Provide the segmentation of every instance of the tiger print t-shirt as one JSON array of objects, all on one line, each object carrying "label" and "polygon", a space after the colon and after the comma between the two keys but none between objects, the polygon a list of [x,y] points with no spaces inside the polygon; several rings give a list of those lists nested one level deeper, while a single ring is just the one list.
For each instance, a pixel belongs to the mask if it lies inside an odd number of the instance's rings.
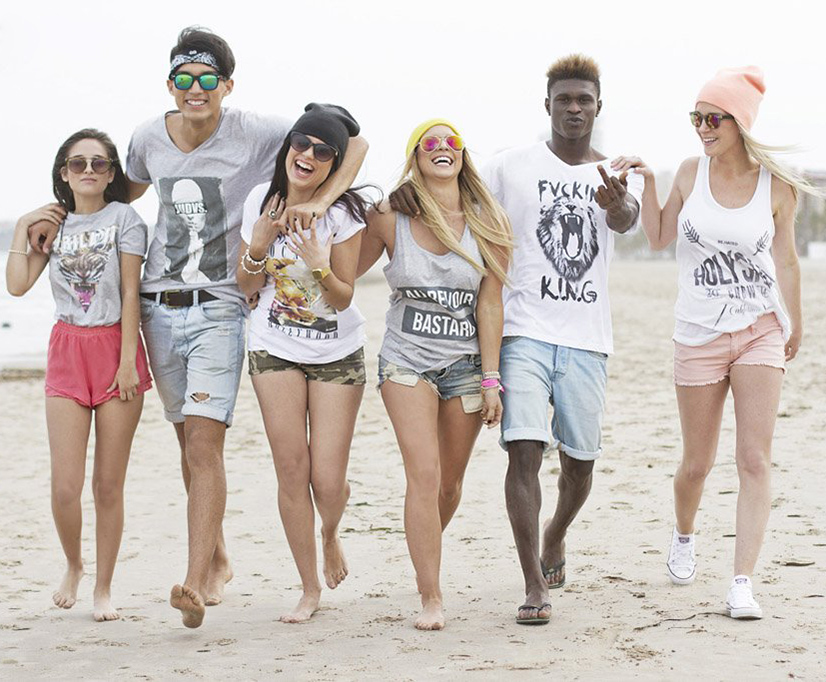
[{"label": "tiger print t-shirt", "polygon": [[144,256],[147,248],[147,226],[131,206],[117,202],[112,202],[94,214],[82,214],[69,213],[61,227],[54,243],[49,262],[49,276],[56,307],[56,318],[70,324],[84,327],[109,326],[121,320],[121,288],[120,253]]},{"label": "tiger print t-shirt", "polygon": [[[612,328],[608,290],[608,269],[614,250],[614,233],[606,224],[606,212],[599,207],[594,195],[602,182],[597,166],[601,165],[611,176],[610,160],[571,166],[559,159],[543,141],[530,146],[506,151],[495,156],[485,167],[483,174],[491,191],[507,212],[514,232],[515,247],[509,275],[510,285],[504,292],[504,336],[523,336],[558,345],[608,354],[613,352]],[[643,181],[642,175],[628,174],[627,192],[641,204]]]}]

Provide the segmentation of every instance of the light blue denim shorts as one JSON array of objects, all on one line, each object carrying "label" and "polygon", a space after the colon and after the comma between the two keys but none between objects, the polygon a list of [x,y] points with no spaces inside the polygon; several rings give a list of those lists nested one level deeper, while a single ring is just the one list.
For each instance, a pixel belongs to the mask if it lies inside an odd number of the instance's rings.
[{"label": "light blue denim shorts", "polygon": [[[558,448],[574,459],[588,461],[597,459],[601,453],[601,431],[607,379],[607,354],[556,345],[525,337],[513,336],[503,338],[500,359],[500,370],[505,391],[502,395],[504,412],[501,427],[500,445],[506,450],[508,442],[520,440],[537,441],[545,444],[547,450]],[[549,404],[553,406],[550,434],[548,420]]]},{"label": "light blue denim shorts", "polygon": [[416,385],[420,380],[426,383],[440,399],[445,400],[460,396],[464,413],[469,413],[481,411],[483,403],[481,389],[482,372],[480,355],[466,355],[443,369],[419,373],[407,367],[389,361],[380,355],[378,369],[378,389],[386,381],[412,387]]},{"label": "light blue denim shorts", "polygon": [[244,315],[240,303],[216,300],[185,307],[173,307],[141,298],[141,325],[152,372],[164,409],[166,419],[174,423],[183,423],[186,416],[201,416],[231,425],[242,371],[244,355]]}]

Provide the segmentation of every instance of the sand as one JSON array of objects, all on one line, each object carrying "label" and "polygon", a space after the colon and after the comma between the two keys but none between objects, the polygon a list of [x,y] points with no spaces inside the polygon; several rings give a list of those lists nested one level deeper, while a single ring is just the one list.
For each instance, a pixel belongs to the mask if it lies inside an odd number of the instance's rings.
[{"label": "sand", "polygon": [[[822,409],[826,396],[826,263],[804,263],[806,334],[802,351],[787,375],[775,437],[773,510],[754,588],[766,616],[759,622],[736,622],[724,616],[724,597],[732,571],[737,480],[733,459],[733,410],[727,405],[717,465],[709,479],[698,519],[699,578],[693,586],[676,588],[666,579],[664,564],[673,520],[671,485],[681,446],[671,372],[671,331],[676,269],[671,262],[616,262],[611,273],[616,353],[611,362],[602,459],[597,463],[593,492],[568,536],[568,586],[553,594],[552,624],[531,629],[514,624],[515,609],[523,600],[522,580],[504,507],[503,480],[506,461],[493,431],[482,434],[469,467],[462,504],[445,536],[442,575],[448,624],[444,632],[422,633],[412,627],[419,605],[402,526],[404,480],[400,456],[378,393],[367,390],[357,427],[349,473],[353,492],[343,523],[343,541],[351,573],[339,589],[323,593],[321,611],[306,625],[286,625],[276,619],[295,604],[301,591],[276,509],[275,478],[257,404],[248,377],[243,377],[235,423],[228,435],[226,458],[229,491],[225,528],[235,574],[223,605],[209,608],[202,628],[188,631],[167,603],[170,586],[184,577],[186,560],[185,501],[173,428],[164,422],[156,393],[149,395],[136,439],[127,484],[127,518],[121,557],[114,581],[114,600],[123,620],[98,624],[90,618],[94,567],[93,509],[89,482],[84,490],[84,553],[88,567],[76,606],[68,612],[52,607],[50,595],[62,575],[63,561],[49,508],[49,467],[41,378],[0,382],[4,476],[0,477],[0,602],[0,677],[7,679],[264,679],[413,680],[450,677],[484,680],[517,677],[679,679],[755,679],[822,678],[826,647],[826,521],[823,495],[825,422]],[[384,281],[374,278],[358,285],[358,301],[369,322],[368,370],[374,376],[386,298]],[[546,515],[554,507],[556,455],[542,467]]]}]

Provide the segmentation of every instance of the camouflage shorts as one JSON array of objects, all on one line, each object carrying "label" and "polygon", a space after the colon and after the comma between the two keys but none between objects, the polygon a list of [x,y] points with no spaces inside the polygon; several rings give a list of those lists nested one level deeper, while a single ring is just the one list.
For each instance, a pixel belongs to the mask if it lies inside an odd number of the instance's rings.
[{"label": "camouflage shorts", "polygon": [[257,375],[265,373],[297,369],[303,372],[307,380],[324,382],[345,385],[365,385],[366,381],[364,350],[361,348],[342,359],[322,364],[307,364],[294,362],[276,357],[265,351],[248,351],[249,375]]}]

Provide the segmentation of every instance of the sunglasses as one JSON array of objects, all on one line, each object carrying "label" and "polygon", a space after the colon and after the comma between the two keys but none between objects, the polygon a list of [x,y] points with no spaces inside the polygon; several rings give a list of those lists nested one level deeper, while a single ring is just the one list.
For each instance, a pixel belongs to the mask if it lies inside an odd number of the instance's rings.
[{"label": "sunglasses", "polygon": [[196,80],[197,80],[202,90],[207,91],[211,91],[216,89],[222,77],[215,73],[205,73],[198,76],[195,76],[186,72],[178,72],[170,77],[175,86],[178,90],[187,90],[191,88]]},{"label": "sunglasses", "polygon": [[312,147],[314,158],[320,162],[326,162],[331,160],[338,155],[338,150],[331,146],[325,143],[314,143],[304,134],[296,131],[290,132],[289,142],[290,146],[296,151],[301,153]]},{"label": "sunglasses", "polygon": [[442,142],[445,141],[448,147],[455,151],[462,151],[464,147],[463,139],[457,134],[441,137],[434,135],[423,137],[419,143],[420,148],[426,153],[431,153],[441,146]]},{"label": "sunglasses", "polygon": [[84,173],[89,165],[91,165],[92,171],[97,174],[103,174],[108,172],[113,166],[113,162],[111,159],[99,157],[89,158],[77,156],[65,159],[65,164],[69,171],[75,174],[79,174]]},{"label": "sunglasses", "polygon": [[735,118],[731,115],[719,113],[709,113],[704,115],[698,111],[689,112],[691,122],[694,127],[699,128],[705,120],[708,127],[712,129],[718,128],[723,120],[732,120]]}]

